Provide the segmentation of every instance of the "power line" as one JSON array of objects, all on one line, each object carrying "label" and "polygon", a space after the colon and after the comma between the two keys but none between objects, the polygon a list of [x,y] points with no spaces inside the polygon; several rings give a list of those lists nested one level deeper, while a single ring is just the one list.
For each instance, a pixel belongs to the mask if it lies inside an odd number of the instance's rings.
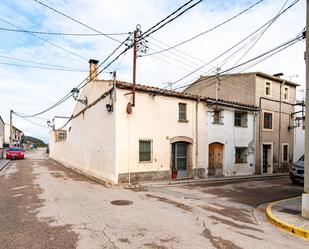
[{"label": "power line", "polygon": [[[38,116],[49,111],[54,108],[58,106],[67,100],[73,95],[70,90],[63,98],[62,98],[54,104],[47,108],[37,113],[33,114],[23,114],[19,113],[20,116],[25,117],[33,117]],[[79,90],[85,86],[90,82],[93,77],[97,77],[100,74],[107,68],[108,68],[111,63],[110,63],[102,70],[99,72],[95,74],[92,72],[89,76],[89,78],[87,77],[77,85],[77,88],[79,88]],[[98,67],[98,68],[102,66],[120,47],[127,42],[130,36],[129,36],[119,45],[117,47]],[[126,51],[130,48],[128,47],[123,51]],[[121,56],[124,52],[120,54]],[[81,87],[79,86],[84,85]]]},{"label": "power line", "polygon": [[[73,55],[79,58],[84,60],[88,60],[88,59],[80,55],[78,55],[78,54],[67,49],[53,43],[35,34],[31,33],[28,34],[32,34],[30,35],[34,36],[39,39],[55,47]],[[20,30],[24,30],[19,27],[15,25],[14,24],[7,21],[0,17],[0,20]]]},{"label": "power line", "polygon": [[[291,46],[303,39],[304,39],[304,35],[302,34],[303,35],[298,35],[294,38],[291,39],[284,43],[261,54],[242,63],[234,66],[219,73],[215,75],[211,76],[210,76],[205,80],[209,80],[223,74],[250,63],[258,59],[261,59],[258,63],[278,53]],[[194,83],[189,83],[191,84],[181,86],[174,89],[175,90],[180,89],[193,84]],[[256,65],[257,63],[253,64]],[[211,85],[210,83],[208,86]],[[266,56],[268,57],[264,57],[264,56]]]},{"label": "power line", "polygon": [[5,58],[6,59],[20,61],[34,64],[48,66],[57,68],[66,69],[74,70],[79,71],[84,71],[86,70],[75,68],[67,67],[59,65],[52,64],[46,63],[30,60],[22,59],[14,57],[8,56],[0,55],[1,58]]},{"label": "power line", "polygon": [[[132,49],[132,44],[131,46],[127,46],[127,48],[125,49],[102,69],[95,75],[93,76],[92,74],[81,82],[77,87],[79,90],[86,86],[91,80],[92,78],[97,76],[100,74],[114,62],[122,55],[126,53],[131,47]],[[180,13],[175,17],[171,19],[157,28],[153,30],[154,27],[159,25],[157,24],[150,28],[147,32],[152,31],[144,36],[145,33],[142,34],[140,38],[134,41],[136,43],[140,41],[149,35],[157,31],[186,12],[195,6],[203,1],[204,0],[201,0],[196,3],[192,5]],[[69,93],[57,102],[48,108],[38,113],[37,113],[30,115],[21,115],[24,117],[32,117],[40,115],[52,109],[61,104],[73,95],[70,91]],[[130,36],[127,39],[122,42],[99,66],[100,67],[124,44],[129,40]],[[35,1],[42,4],[39,0],[33,0]],[[62,14],[71,19],[71,18],[60,12],[58,13]],[[166,21],[167,18],[162,19]],[[47,6],[45,6],[49,8],[51,7]],[[78,22],[77,20],[73,19],[74,20]],[[57,12],[57,11],[53,9],[53,10]],[[190,2],[193,0],[189,1]]]},{"label": "power line", "polygon": [[[150,29],[144,33],[142,35],[141,39],[144,39],[152,34],[156,32],[165,26],[179,17],[188,11],[202,2],[204,0],[199,0],[199,1],[190,6],[178,14],[177,15],[153,30],[153,28],[157,26],[165,20],[168,18],[165,18]],[[193,1],[191,0],[182,6],[181,8]],[[178,11],[176,11],[172,13],[176,13]],[[152,31],[150,32],[149,32],[151,29]],[[171,13],[170,17],[172,15]],[[148,32],[150,33],[147,33]]]},{"label": "power line", "polygon": [[33,34],[47,35],[64,36],[75,36],[90,37],[97,36],[95,37],[106,35],[110,36],[114,36],[129,35],[130,33],[131,32],[113,33],[106,33],[102,34],[98,33],[75,33],[57,32],[38,31],[28,30],[24,30],[12,29],[1,27],[0,26],[0,30],[4,31],[13,32],[34,33]]},{"label": "power line", "polygon": [[195,0],[191,0],[187,2],[178,8],[166,17],[161,20],[146,31],[144,33],[145,35],[155,28],[168,19],[182,9],[188,5]]},{"label": "power line", "polygon": [[85,70],[69,69],[60,68],[54,67],[48,67],[36,66],[26,65],[11,63],[4,62],[0,62],[0,64],[9,66],[20,67],[30,68],[46,70],[56,71],[60,71],[77,72],[85,72]]},{"label": "power line", "polygon": [[228,19],[218,24],[211,28],[196,35],[186,40],[169,47],[156,52],[144,55],[142,57],[150,56],[155,54],[162,53],[180,46],[189,42],[197,38],[214,30],[235,19],[248,11],[259,4],[265,0],[261,0],[259,1],[245,9],[239,13]]},{"label": "power line", "polygon": [[286,0],[282,7],[280,9],[277,15],[268,25],[261,33],[255,41],[246,51],[234,64],[235,65],[241,61],[250,51],[257,43],[262,37],[266,32],[280,16],[279,15],[280,13],[283,9],[289,0]]},{"label": "power line", "polygon": [[106,37],[110,39],[119,43],[122,43],[119,40],[112,37],[111,36],[104,33],[98,30],[93,28],[86,24],[85,24],[78,20],[68,15],[63,13],[48,5],[38,0],[32,0],[43,6],[63,16],[83,26],[89,29]]},{"label": "power line", "polygon": [[216,60],[229,52],[245,41],[249,38],[254,34],[256,33],[273,21],[276,17],[277,19],[279,15],[280,16],[297,3],[300,0],[295,0],[295,1],[282,11],[273,18],[254,31],[250,34],[235,44],[231,47],[220,54],[211,60],[200,67],[182,77],[172,83],[175,84],[181,81],[191,75],[195,73],[203,68]]},{"label": "power line", "polygon": [[34,122],[33,121],[28,119],[28,118],[23,117],[17,114],[13,111],[14,114],[19,117],[34,125],[44,128],[48,129],[48,127],[38,123]]}]

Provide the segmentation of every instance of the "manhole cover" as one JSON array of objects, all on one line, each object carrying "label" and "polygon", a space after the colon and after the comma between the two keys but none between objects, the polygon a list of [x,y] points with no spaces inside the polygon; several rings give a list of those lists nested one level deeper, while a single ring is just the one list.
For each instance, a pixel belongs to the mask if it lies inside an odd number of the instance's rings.
[{"label": "manhole cover", "polygon": [[115,200],[111,202],[111,204],[116,205],[122,206],[123,205],[129,205],[133,204],[133,202],[128,200]]}]

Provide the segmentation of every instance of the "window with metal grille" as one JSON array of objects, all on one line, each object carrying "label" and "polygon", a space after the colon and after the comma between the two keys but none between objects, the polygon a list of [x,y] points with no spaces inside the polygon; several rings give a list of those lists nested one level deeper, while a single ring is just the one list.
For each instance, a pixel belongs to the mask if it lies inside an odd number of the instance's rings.
[{"label": "window with metal grille", "polygon": [[234,126],[239,127],[246,127],[248,126],[247,121],[247,114],[248,116],[247,112],[239,111],[235,111],[234,114]]},{"label": "window with metal grille", "polygon": [[139,161],[142,162],[150,162],[152,159],[152,140],[139,140]]},{"label": "window with metal grille", "polygon": [[187,121],[187,111],[186,113],[187,108],[187,104],[183,103],[179,103],[179,121]]},{"label": "window with metal grille", "polygon": [[273,114],[268,112],[264,112],[264,121],[263,128],[266,129],[272,129],[272,126]]},{"label": "window with metal grille", "polygon": [[59,130],[57,131],[56,132],[56,142],[61,141],[62,141],[66,140],[67,136],[67,131],[65,130]]},{"label": "window with metal grille", "polygon": [[247,154],[248,148],[246,147],[235,147],[235,163],[247,163],[247,156],[248,152]]}]

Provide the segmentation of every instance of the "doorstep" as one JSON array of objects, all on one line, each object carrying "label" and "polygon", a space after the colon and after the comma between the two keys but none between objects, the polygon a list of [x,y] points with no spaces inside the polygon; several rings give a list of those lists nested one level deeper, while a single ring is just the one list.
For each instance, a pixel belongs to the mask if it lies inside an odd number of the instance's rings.
[{"label": "doorstep", "polygon": [[289,173],[273,173],[275,174],[259,175],[253,175],[231,176],[212,176],[205,178],[197,178],[191,179],[193,178],[167,180],[153,181],[144,182],[130,183],[122,183],[117,185],[123,187],[127,188],[144,187],[160,187],[164,186],[183,185],[191,185],[205,183],[205,184],[209,183],[226,182],[236,181],[249,179],[253,179],[259,180],[280,177],[287,177]]}]

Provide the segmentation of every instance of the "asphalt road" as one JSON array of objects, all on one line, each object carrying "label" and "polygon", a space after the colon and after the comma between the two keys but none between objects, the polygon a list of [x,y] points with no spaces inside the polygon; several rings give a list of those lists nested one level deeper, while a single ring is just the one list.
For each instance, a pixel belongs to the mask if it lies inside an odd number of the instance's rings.
[{"label": "asphalt road", "polygon": [[[106,248],[148,248],[152,249],[181,248],[209,248],[226,249],[257,248],[309,248],[309,242],[305,240],[279,230],[268,223],[265,217],[263,204],[271,201],[300,195],[303,191],[300,186],[291,185],[287,178],[235,182],[231,183],[209,184],[147,188],[124,189],[119,187],[107,188],[75,173],[50,159],[41,150],[27,154],[28,159],[21,161],[12,161],[0,175],[0,248],[10,249],[63,248],[83,248],[87,249]],[[119,204],[130,204],[128,205],[113,205],[114,200]]]}]

